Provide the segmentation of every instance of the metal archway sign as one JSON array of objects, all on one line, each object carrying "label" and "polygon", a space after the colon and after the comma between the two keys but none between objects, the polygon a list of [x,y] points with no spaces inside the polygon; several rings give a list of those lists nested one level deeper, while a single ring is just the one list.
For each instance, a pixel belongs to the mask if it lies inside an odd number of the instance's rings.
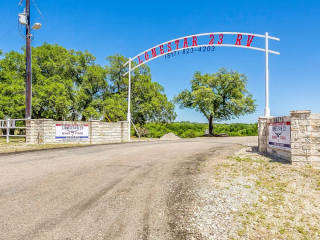
[{"label": "metal archway sign", "polygon": [[[213,32],[211,33],[206,33],[193,35],[182,37],[165,42],[148,49],[132,58],[129,58],[128,62],[124,64],[124,66],[128,65],[128,71],[123,76],[129,74],[128,99],[128,110],[127,119],[129,123],[128,138],[130,142],[131,116],[131,112],[130,108],[131,100],[131,72],[135,69],[144,64],[159,57],[164,56],[169,53],[171,53],[187,49],[192,49],[198,47],[206,47],[210,46],[219,47],[234,47],[251,49],[260,51],[265,52],[265,103],[264,116],[270,116],[269,99],[269,82],[268,59],[268,54],[271,53],[278,55],[281,53],[275,51],[269,50],[268,43],[269,39],[279,41],[281,40],[278,38],[272,37],[268,35],[267,31],[265,35],[248,33],[236,32]],[[265,48],[252,47],[251,45],[255,37],[265,38]],[[224,44],[224,35],[236,35],[235,42],[234,44]],[[209,36],[208,44],[198,45],[198,38],[203,36]],[[132,69],[131,62],[137,60],[139,64]],[[183,47],[180,46],[183,44]]]}]

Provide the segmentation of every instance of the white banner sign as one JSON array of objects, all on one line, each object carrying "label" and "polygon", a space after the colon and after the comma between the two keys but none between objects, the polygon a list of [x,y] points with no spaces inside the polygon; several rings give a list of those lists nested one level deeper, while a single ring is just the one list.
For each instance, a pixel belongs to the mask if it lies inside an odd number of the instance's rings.
[{"label": "white banner sign", "polygon": [[274,148],[276,148],[286,150],[291,150],[291,137],[290,122],[283,122],[279,123],[270,123],[269,126],[269,147]]},{"label": "white banner sign", "polygon": [[56,139],[59,140],[65,140],[88,139],[89,127],[88,125],[68,124],[56,124]]}]

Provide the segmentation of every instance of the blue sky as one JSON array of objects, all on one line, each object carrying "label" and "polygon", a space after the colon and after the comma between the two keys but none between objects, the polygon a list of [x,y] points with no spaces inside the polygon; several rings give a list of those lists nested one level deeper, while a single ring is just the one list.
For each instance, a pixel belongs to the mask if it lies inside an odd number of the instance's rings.
[{"label": "blue sky", "polygon": [[[39,22],[43,23],[43,28],[34,32],[35,39],[32,44],[36,46],[45,42],[58,44],[69,49],[82,50],[87,50],[97,57],[97,62],[103,65],[107,64],[105,57],[118,53],[128,57],[133,57],[143,51],[161,43],[177,38],[189,35],[211,32],[244,32],[262,34],[269,31],[269,35],[280,38],[280,42],[270,40],[269,46],[270,50],[280,51],[281,56],[269,54],[270,102],[271,116],[277,116],[288,115],[290,110],[298,110],[305,109],[320,113],[320,79],[319,75],[320,65],[320,15],[320,1],[293,0],[227,1],[178,1],[174,2],[152,1],[108,1],[102,0],[86,1],[82,0],[52,1],[35,0],[46,21],[42,19],[34,4],[32,4],[32,22]],[[219,68],[224,67],[245,73],[249,79],[248,88],[255,98],[259,106],[256,113],[235,119],[229,122],[240,122],[251,123],[256,122],[258,117],[264,115],[265,96],[264,91],[265,67],[264,52],[237,48],[217,47],[215,52],[209,53],[196,53],[168,59],[161,57],[149,62],[153,80],[164,86],[167,96],[171,99],[182,90],[190,87],[190,81],[195,71],[200,71],[204,73],[212,73],[217,72]],[[17,14],[23,11],[23,7],[14,8],[18,5],[19,0],[1,0],[0,5],[0,48],[5,52],[12,50],[19,51],[24,41],[19,35],[17,28]],[[177,121],[207,122],[201,114],[194,111],[185,109],[181,110],[177,107]],[[10,12],[9,16],[2,20]]]}]

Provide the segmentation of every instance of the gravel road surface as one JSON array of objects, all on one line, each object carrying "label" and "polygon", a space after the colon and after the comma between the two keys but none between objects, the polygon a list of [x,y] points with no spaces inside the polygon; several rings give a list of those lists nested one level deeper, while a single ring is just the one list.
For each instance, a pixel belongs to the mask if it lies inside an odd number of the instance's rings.
[{"label": "gravel road surface", "polygon": [[200,173],[198,165],[206,156],[218,160],[225,156],[230,155],[240,148],[240,144],[257,141],[257,137],[243,137],[241,138],[201,138],[173,141],[142,142],[49,150],[5,155],[0,155],[0,239],[8,240],[21,239],[108,239],[112,240],[121,239],[198,239],[196,235],[189,238],[185,233],[186,226],[181,225],[183,216],[183,210],[191,200],[186,193],[193,190],[194,183]]}]

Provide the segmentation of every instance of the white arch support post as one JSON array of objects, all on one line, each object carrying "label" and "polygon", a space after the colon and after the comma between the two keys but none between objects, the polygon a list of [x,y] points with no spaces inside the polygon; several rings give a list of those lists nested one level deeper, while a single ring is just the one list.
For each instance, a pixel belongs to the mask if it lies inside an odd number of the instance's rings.
[{"label": "white arch support post", "polygon": [[268,61],[268,32],[266,32],[265,35],[265,105],[264,116],[270,117],[269,98],[269,78]]},{"label": "white arch support post", "polygon": [[127,115],[128,127],[128,141],[131,141],[131,58],[129,58],[129,73],[128,90],[128,111]]}]

